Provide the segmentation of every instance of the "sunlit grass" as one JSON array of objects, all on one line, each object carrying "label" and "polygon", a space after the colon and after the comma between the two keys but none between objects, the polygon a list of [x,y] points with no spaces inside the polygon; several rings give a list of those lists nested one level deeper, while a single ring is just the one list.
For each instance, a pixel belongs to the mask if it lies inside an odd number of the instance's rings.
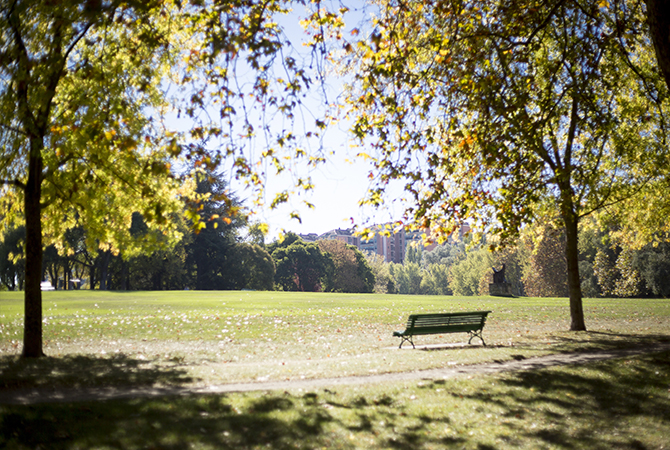
[{"label": "sunlit grass", "polygon": [[[666,335],[670,327],[670,301],[654,299],[634,300],[585,299],[588,333],[567,333],[569,320],[567,299],[414,296],[232,291],[222,292],[195,292],[191,291],[114,293],[85,291],[69,292],[44,292],[44,337],[46,354],[59,358],[109,360],[101,364],[115,366],[120,361],[136,361],[141,367],[176,368],[185,371],[190,382],[203,385],[244,381],[288,380],[399,372],[520,357],[529,357],[564,351],[606,348],[648,343]],[[492,310],[483,334],[488,346],[466,345],[467,334],[420,336],[414,341],[435,351],[396,350],[400,340],[392,337],[393,330],[403,330],[408,315],[415,312],[462,311]],[[20,353],[22,338],[22,294],[0,292],[0,350],[6,358]],[[114,379],[92,371],[82,373],[75,363],[72,373],[58,378],[63,385],[110,382]],[[22,373],[20,382],[28,386],[40,378]],[[45,367],[32,369],[37,374],[49,369],[49,360],[34,363]]]},{"label": "sunlit grass", "polygon": [[[51,357],[34,360],[19,359],[22,335],[22,294],[0,292],[0,392],[26,388],[137,386],[199,386],[238,381],[294,380],[397,372],[537,356],[559,352],[598,350],[667,342],[670,338],[670,302],[662,299],[627,300],[585,299],[588,333],[569,333],[567,299],[508,298],[473,298],[284,293],[280,292],[165,292],[115,293],[78,291],[44,293],[45,350]],[[500,449],[526,448],[665,449],[670,431],[670,354],[666,352],[584,365],[466,378],[381,383],[313,390],[292,389],[270,392],[16,406],[0,405],[0,448],[109,449],[181,448],[302,449],[327,448],[431,449],[435,448]],[[416,340],[421,349],[398,349],[392,331],[402,329],[410,312],[493,310],[483,334],[489,346],[467,345],[467,335],[422,336]]]}]

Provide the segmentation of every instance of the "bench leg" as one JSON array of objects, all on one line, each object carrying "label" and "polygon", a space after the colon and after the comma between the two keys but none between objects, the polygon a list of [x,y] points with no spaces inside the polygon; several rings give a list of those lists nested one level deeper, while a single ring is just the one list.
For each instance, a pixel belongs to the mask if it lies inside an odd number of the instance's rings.
[{"label": "bench leg", "polygon": [[482,334],[483,330],[478,331],[480,332],[472,331],[470,331],[469,334],[470,334],[470,338],[468,342],[468,344],[470,344],[473,338],[476,337],[480,338],[484,346],[486,346],[486,344],[483,338]]},{"label": "bench leg", "polygon": [[412,340],[412,336],[400,336],[401,338],[401,342],[399,346],[399,349],[402,348],[403,343],[408,342],[412,344],[413,348],[415,348],[415,346]]}]

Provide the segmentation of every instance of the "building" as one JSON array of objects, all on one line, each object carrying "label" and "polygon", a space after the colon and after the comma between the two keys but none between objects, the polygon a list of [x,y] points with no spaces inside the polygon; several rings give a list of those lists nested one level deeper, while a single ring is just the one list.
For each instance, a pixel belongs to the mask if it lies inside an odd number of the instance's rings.
[{"label": "building", "polygon": [[365,252],[382,256],[386,262],[402,263],[404,261],[406,244],[406,233],[404,229],[399,230],[401,231],[393,232],[388,236],[384,235],[379,232],[375,233],[374,237],[369,240],[362,240],[359,247],[360,250]]},{"label": "building", "polygon": [[354,231],[351,229],[339,229],[339,228],[325,233],[318,237],[318,240],[339,240],[344,242],[349,245],[352,245],[360,249],[360,238],[354,235]]},{"label": "building", "polygon": [[[298,235],[306,242],[315,242],[319,240],[339,240],[356,247],[360,250],[366,253],[379,255],[383,257],[385,262],[403,263],[408,245],[415,242],[422,244],[425,251],[432,251],[437,245],[436,241],[426,245],[422,239],[422,233],[418,231],[406,231],[402,229],[393,232],[388,230],[389,235],[386,236],[380,233],[386,226],[376,226],[375,229],[378,230],[370,240],[364,240],[354,234],[353,229],[335,229],[319,235],[315,233],[303,234]],[[470,229],[466,224],[459,231],[460,239]],[[448,242],[454,242],[451,237]]]}]

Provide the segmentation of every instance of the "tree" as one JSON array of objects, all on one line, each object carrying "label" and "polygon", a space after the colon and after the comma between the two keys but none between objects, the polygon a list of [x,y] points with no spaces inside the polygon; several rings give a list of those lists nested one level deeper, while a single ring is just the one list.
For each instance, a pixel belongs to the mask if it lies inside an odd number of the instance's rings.
[{"label": "tree", "polygon": [[420,288],[421,293],[427,295],[452,295],[453,293],[449,287],[449,266],[442,264],[437,264],[430,264],[424,274]]},{"label": "tree", "polygon": [[355,247],[338,240],[321,240],[317,242],[322,252],[330,255],[334,265],[331,288],[334,292],[357,293],[369,293],[373,291],[375,284],[375,277],[370,266],[362,253]]},{"label": "tree", "polygon": [[[110,266],[112,282],[109,286],[110,289],[135,290],[164,290],[194,288],[188,284],[189,280],[186,263],[187,255],[187,249],[193,241],[194,233],[192,229],[188,227],[184,220],[175,219],[182,235],[181,239],[169,245],[165,242],[161,245],[145,245],[147,250],[128,258],[124,258],[122,253],[112,259]],[[148,228],[139,214],[134,214],[131,232],[135,239],[146,241],[160,241],[165,239],[162,235]]]},{"label": "tree", "polygon": [[375,253],[368,253],[366,258],[371,269],[375,280],[375,285],[372,292],[384,294],[395,294],[396,290],[394,280],[391,271],[391,263],[386,262],[383,256]]},{"label": "tree", "polygon": [[649,33],[654,46],[657,63],[664,77],[666,84],[670,89],[670,1],[666,0],[646,0],[647,12],[647,23],[649,27]]},{"label": "tree", "polygon": [[264,248],[257,244],[241,243],[233,246],[229,259],[231,269],[235,275],[236,282],[235,289],[267,290],[273,290],[276,270],[275,264],[271,256]]},{"label": "tree", "polygon": [[25,227],[21,227],[23,226],[9,230],[4,233],[3,239],[0,245],[0,281],[7,289],[12,290],[22,289],[24,284],[24,278],[25,272],[24,267],[25,263],[24,248],[23,242],[25,239]]},{"label": "tree", "polygon": [[466,258],[451,266],[450,271],[450,282],[449,286],[454,295],[463,296],[483,295],[489,293],[480,289],[484,283],[488,289],[487,283],[481,280],[490,280],[491,268],[493,264],[493,257],[491,252],[487,248],[480,247],[467,253]]},{"label": "tree", "polygon": [[164,44],[171,31],[162,23],[154,21],[161,9],[157,2],[139,2],[131,5],[121,2],[81,2],[72,0],[60,2],[8,1],[0,9],[0,108],[3,118],[0,124],[0,182],[22,195],[26,234],[26,270],[23,356],[33,357],[42,356],[41,282],[44,234],[56,236],[71,226],[74,207],[86,221],[91,238],[103,236],[102,242],[113,248],[123,239],[114,233],[130,221],[130,211],[136,208],[151,222],[165,225],[164,212],[171,210],[174,183],[170,178],[165,151],[159,151],[161,138],[150,127],[149,109],[159,107],[162,98],[157,94],[161,76],[169,55]]},{"label": "tree", "polygon": [[439,264],[449,267],[461,259],[465,257],[465,243],[446,243],[437,246],[432,250],[425,253],[424,257],[427,264]]},{"label": "tree", "polygon": [[187,247],[186,263],[190,272],[194,274],[193,288],[201,290],[221,290],[234,289],[238,281],[228,256],[237,241],[237,230],[246,224],[245,218],[240,214],[240,204],[234,195],[229,191],[222,175],[199,170],[195,175],[197,184],[196,190],[204,199],[199,202],[199,209],[194,219],[194,225],[200,224],[201,229],[195,234],[192,241]]},{"label": "tree", "polygon": [[[305,160],[312,166],[324,158],[306,154],[294,131],[295,113],[312,81],[301,61],[289,52],[291,46],[275,16],[288,13],[291,0],[269,0],[262,2],[186,2],[178,1],[67,0],[56,2],[10,0],[1,4],[0,13],[0,195],[20,197],[26,230],[26,282],[23,356],[35,357],[43,355],[40,278],[44,244],[75,225],[73,209],[86,227],[89,248],[98,248],[105,269],[111,257],[123,247],[126,257],[133,257],[132,240],[128,231],[132,214],[138,211],[152,228],[161,230],[173,240],[179,237],[169,219],[171,212],[181,210],[180,198],[188,193],[169,168],[179,154],[194,162],[212,169],[225,160],[230,162],[235,174],[259,190],[265,173],[246,144],[261,132],[270,144],[261,153],[278,172],[286,167],[283,152],[292,152],[291,163]],[[167,129],[164,119],[173,113],[190,121],[183,133]],[[322,17],[332,24],[340,17],[317,8],[309,16],[317,24]],[[309,136],[316,139],[326,123],[318,117]],[[311,45],[316,50],[322,41],[318,27],[312,31]],[[297,177],[298,186],[309,190],[309,178]],[[244,73],[245,84],[236,79],[237,72]],[[281,193],[272,205],[286,201]],[[250,116],[254,113],[261,117],[256,124]],[[100,275],[101,287],[107,278]]]},{"label": "tree", "polygon": [[399,294],[404,294],[417,295],[421,293],[421,286],[424,274],[422,268],[418,263],[405,261],[403,264],[393,264],[391,267],[391,273],[394,279],[394,284]]},{"label": "tree", "polygon": [[664,138],[667,90],[652,59],[649,41],[640,33],[645,19],[642,5],[618,2],[611,8],[608,3],[584,5],[571,1],[492,4],[475,0],[464,2],[403,2],[382,0],[372,33],[349,47],[351,60],[357,65],[349,99],[355,119],[352,129],[361,142],[372,147],[377,184],[367,201],[378,206],[391,179],[404,179],[412,199],[404,220],[416,222],[428,232],[447,237],[468,219],[475,229],[496,234],[501,245],[514,241],[524,224],[531,223],[547,204],[558,213],[567,237],[565,247],[572,330],[585,330],[578,256],[578,226],[581,219],[594,211],[636,195],[641,186],[658,176],[669,151]]},{"label": "tree", "polygon": [[531,251],[527,265],[524,269],[523,279],[526,295],[540,297],[564,297],[568,295],[566,254],[565,249],[565,234],[561,228],[557,229],[550,223],[538,223],[529,234]]},{"label": "tree", "polygon": [[651,295],[666,298],[670,297],[670,243],[665,242],[657,245],[648,245],[640,251],[636,252],[634,259],[635,266],[644,281],[645,287]]},{"label": "tree", "polygon": [[278,287],[286,291],[306,291],[313,292],[330,290],[332,285],[332,276],[334,269],[334,264],[329,255],[323,253],[317,243],[306,243],[293,233],[288,233],[283,241],[270,246],[272,250],[271,254],[276,266],[275,282]]}]

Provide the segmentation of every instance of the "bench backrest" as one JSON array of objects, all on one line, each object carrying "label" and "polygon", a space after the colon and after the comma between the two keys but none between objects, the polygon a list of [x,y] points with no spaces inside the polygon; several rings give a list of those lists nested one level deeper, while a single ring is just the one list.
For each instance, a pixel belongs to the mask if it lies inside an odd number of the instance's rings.
[{"label": "bench backrest", "polygon": [[407,324],[407,330],[411,330],[413,333],[430,332],[445,330],[460,331],[470,331],[481,330],[485,323],[487,315],[492,311],[478,311],[474,312],[450,313],[414,314],[409,316]]}]

